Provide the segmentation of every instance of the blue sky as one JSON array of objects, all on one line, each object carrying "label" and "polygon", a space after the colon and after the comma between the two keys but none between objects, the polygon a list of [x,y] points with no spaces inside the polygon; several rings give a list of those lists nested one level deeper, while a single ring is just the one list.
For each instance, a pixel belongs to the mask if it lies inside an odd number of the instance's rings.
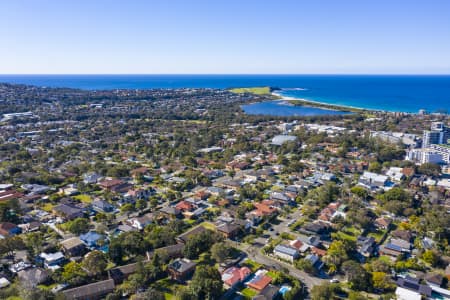
[{"label": "blue sky", "polygon": [[375,74],[450,74],[450,0],[214,0],[22,0],[0,1],[0,74],[66,74],[143,73],[147,74],[202,73],[272,73],[319,74],[330,73]]}]

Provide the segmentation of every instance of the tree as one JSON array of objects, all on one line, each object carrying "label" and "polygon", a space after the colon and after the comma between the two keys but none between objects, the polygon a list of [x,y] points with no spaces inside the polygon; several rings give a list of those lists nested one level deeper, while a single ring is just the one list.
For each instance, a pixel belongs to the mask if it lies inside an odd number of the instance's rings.
[{"label": "tree", "polygon": [[140,199],[136,201],[136,209],[141,210],[145,209],[147,206],[147,202],[145,200],[141,199]]},{"label": "tree", "polygon": [[85,218],[77,218],[67,223],[67,229],[72,233],[78,235],[85,233],[89,230],[90,226],[89,220]]},{"label": "tree", "polygon": [[373,271],[372,276],[373,287],[380,290],[384,291],[385,290],[392,290],[395,286],[395,285],[389,276],[389,275],[383,272],[374,272]]},{"label": "tree", "polygon": [[215,268],[210,266],[198,266],[191,281],[190,285],[190,289],[195,299],[201,299],[210,300],[219,299],[222,294],[222,289],[223,285],[219,271]]},{"label": "tree", "polygon": [[426,250],[422,255],[422,259],[427,263],[434,267],[438,263],[439,259],[439,257],[435,251],[431,250]]},{"label": "tree", "polygon": [[314,267],[310,261],[305,259],[301,259],[296,261],[295,260],[295,264],[296,268],[297,268],[306,272],[307,273],[312,274],[315,272],[315,268]]},{"label": "tree", "polygon": [[358,186],[355,186],[350,189],[351,193],[357,196],[361,199],[365,200],[368,196],[369,194],[367,190],[362,187]]},{"label": "tree", "polygon": [[348,296],[348,300],[366,300],[367,298],[365,296],[360,293],[354,291],[350,291],[350,292]]},{"label": "tree", "polygon": [[227,244],[223,242],[218,242],[220,243],[215,243],[211,248],[211,252],[212,258],[216,260],[218,262],[222,262],[226,260],[231,254],[232,250],[232,248],[227,245]]},{"label": "tree", "polygon": [[358,263],[354,261],[349,260],[342,264],[342,269],[344,272],[351,288],[355,290],[365,290],[370,287],[370,279],[369,275],[365,269]]},{"label": "tree", "polygon": [[4,239],[0,239],[0,256],[3,255],[7,254],[11,256],[14,256],[14,251],[17,250],[22,250],[26,248],[25,244],[22,239],[18,236],[11,236],[13,237],[8,237]]},{"label": "tree", "polygon": [[217,241],[219,237],[212,232],[208,230],[197,235],[190,237],[186,243],[183,252],[186,257],[190,259],[194,259],[198,257],[198,255],[204,252],[209,249],[210,249],[211,245]]},{"label": "tree", "polygon": [[311,299],[314,300],[329,300],[334,298],[335,296],[337,288],[335,284],[325,283],[321,285],[316,285],[312,288],[310,293],[311,295]]},{"label": "tree", "polygon": [[101,274],[106,268],[107,264],[107,260],[105,255],[102,251],[94,250],[86,255],[86,256],[83,260],[82,264],[85,269],[91,274],[95,276]]},{"label": "tree", "polygon": [[439,175],[441,172],[441,168],[438,164],[430,163],[425,163],[421,165],[420,165],[418,169],[418,171],[422,174],[430,176],[439,176]]},{"label": "tree", "polygon": [[38,255],[41,252],[44,241],[44,236],[42,232],[31,232],[26,235],[25,238],[24,243],[25,241],[26,246],[32,250],[34,255]]},{"label": "tree", "polygon": [[121,210],[121,213],[124,214],[128,215],[135,210],[135,208],[131,203],[127,203],[123,205],[120,210]]},{"label": "tree", "polygon": [[382,168],[381,164],[378,162],[372,162],[369,164],[368,171],[377,173],[381,172]]},{"label": "tree", "polygon": [[142,293],[137,293],[139,294],[134,295],[129,299],[134,300],[149,300],[147,299],[156,300],[164,300],[165,298],[163,293],[159,291],[152,288],[151,288],[146,291]]},{"label": "tree", "polygon": [[330,245],[328,250],[326,256],[324,256],[324,261],[328,264],[334,265],[337,267],[339,267],[343,261],[347,259],[347,255],[345,247],[343,242],[339,240],[334,240]]},{"label": "tree", "polygon": [[65,265],[61,275],[63,281],[68,283],[71,285],[78,285],[82,283],[86,280],[87,276],[87,274],[83,269],[81,264],[74,262],[70,262]]}]

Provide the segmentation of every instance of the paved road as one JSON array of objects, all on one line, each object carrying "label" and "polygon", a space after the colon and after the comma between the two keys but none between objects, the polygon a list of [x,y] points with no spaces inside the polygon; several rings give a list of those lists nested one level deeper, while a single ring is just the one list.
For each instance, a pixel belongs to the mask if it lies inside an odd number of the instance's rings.
[{"label": "paved road", "polygon": [[285,268],[290,271],[288,273],[301,281],[306,285],[308,289],[311,289],[313,286],[321,284],[328,281],[322,278],[314,277],[302,271],[297,269],[293,266],[289,264],[275,259],[269,256],[264,255],[260,253],[260,249],[249,245],[240,244],[239,247],[242,250],[246,252],[249,258],[259,263],[267,266],[271,268],[281,269]]},{"label": "paved road", "polygon": [[[302,215],[300,208],[296,208],[295,211],[288,215],[286,218],[278,217],[278,220],[281,221],[279,224],[276,224],[272,225],[273,231],[267,231],[265,232],[274,238],[276,237],[276,233],[280,234],[284,232],[293,234],[292,233],[289,227],[289,223],[298,221]],[[294,236],[296,236],[295,232],[294,234],[293,232]]]}]

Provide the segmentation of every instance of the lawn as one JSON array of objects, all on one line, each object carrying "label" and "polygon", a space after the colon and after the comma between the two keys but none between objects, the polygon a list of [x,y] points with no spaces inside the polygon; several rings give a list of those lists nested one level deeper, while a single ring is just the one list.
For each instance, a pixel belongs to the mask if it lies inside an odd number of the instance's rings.
[{"label": "lawn", "polygon": [[374,237],[377,243],[379,243],[383,236],[384,236],[385,232],[385,231],[376,230],[376,231],[371,232],[367,235],[370,237]]},{"label": "lawn", "polygon": [[269,271],[265,274],[268,276],[272,278],[273,279],[278,276],[276,274],[274,271]]},{"label": "lawn", "polygon": [[54,205],[50,203],[46,203],[41,207],[42,209],[43,210],[47,212],[51,212],[54,206]]},{"label": "lawn", "polygon": [[50,290],[58,285],[57,283],[53,283],[55,284],[47,285],[38,285],[38,288],[43,290],[50,291]]},{"label": "lawn", "polygon": [[166,278],[164,279],[158,280],[158,281],[154,283],[154,287],[158,290],[164,293],[165,299],[168,300],[172,300],[176,299],[175,295],[177,290],[183,286],[177,282],[170,279],[171,278]]},{"label": "lawn", "polygon": [[258,270],[262,265],[252,260],[248,259],[246,260],[241,264],[245,266],[246,266],[251,269],[252,272],[254,272]]},{"label": "lawn", "polygon": [[335,235],[335,239],[336,238],[344,240],[348,240],[355,241],[357,240],[357,237],[354,236],[343,232],[335,232],[337,233],[333,233],[332,236]]},{"label": "lawn", "polygon": [[209,222],[206,221],[201,223],[198,225],[205,227],[207,229],[214,231],[216,230],[216,226],[213,224]]},{"label": "lawn", "polygon": [[90,204],[92,201],[92,200],[91,196],[84,194],[80,194],[82,195],[77,195],[72,198],[79,200],[84,203]]},{"label": "lawn", "polygon": [[242,290],[241,291],[242,295],[247,299],[251,299],[259,293],[255,290],[251,288],[247,288],[249,287],[246,288]]},{"label": "lawn", "polygon": [[230,90],[231,92],[236,93],[251,93],[261,95],[265,95],[270,94],[270,87],[254,87],[250,88],[235,88]]}]

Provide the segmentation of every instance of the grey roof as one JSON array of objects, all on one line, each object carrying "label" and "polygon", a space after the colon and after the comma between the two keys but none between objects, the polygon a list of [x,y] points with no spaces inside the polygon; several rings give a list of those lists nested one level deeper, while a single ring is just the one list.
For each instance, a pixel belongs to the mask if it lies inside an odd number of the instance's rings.
[{"label": "grey roof", "polygon": [[39,268],[28,268],[30,269],[22,270],[17,273],[20,281],[24,284],[29,287],[36,287],[37,285],[42,283],[46,281],[49,277],[49,272],[46,270]]},{"label": "grey roof", "polygon": [[92,295],[106,294],[114,290],[115,284],[113,279],[109,279],[103,281],[97,282],[71,289],[62,292],[67,300],[71,300],[80,299],[84,299],[88,298]]},{"label": "grey roof", "polygon": [[188,259],[175,259],[168,267],[171,269],[176,271],[180,273],[182,273],[186,272],[190,270],[196,266],[196,263]]},{"label": "grey roof", "polygon": [[188,231],[178,236],[178,240],[179,238],[182,242],[186,242],[191,236],[200,234],[206,231],[207,229],[204,227],[200,225],[200,226],[195,227]]},{"label": "grey roof", "polygon": [[279,244],[274,248],[274,252],[277,252],[292,256],[294,256],[298,255],[298,250],[295,248],[291,246],[287,245]]},{"label": "grey roof", "polygon": [[414,278],[408,276],[405,278],[398,278],[396,282],[398,286],[407,289],[418,292],[419,293],[423,295],[430,296],[431,296],[432,290],[429,286],[420,284],[418,280]]}]

